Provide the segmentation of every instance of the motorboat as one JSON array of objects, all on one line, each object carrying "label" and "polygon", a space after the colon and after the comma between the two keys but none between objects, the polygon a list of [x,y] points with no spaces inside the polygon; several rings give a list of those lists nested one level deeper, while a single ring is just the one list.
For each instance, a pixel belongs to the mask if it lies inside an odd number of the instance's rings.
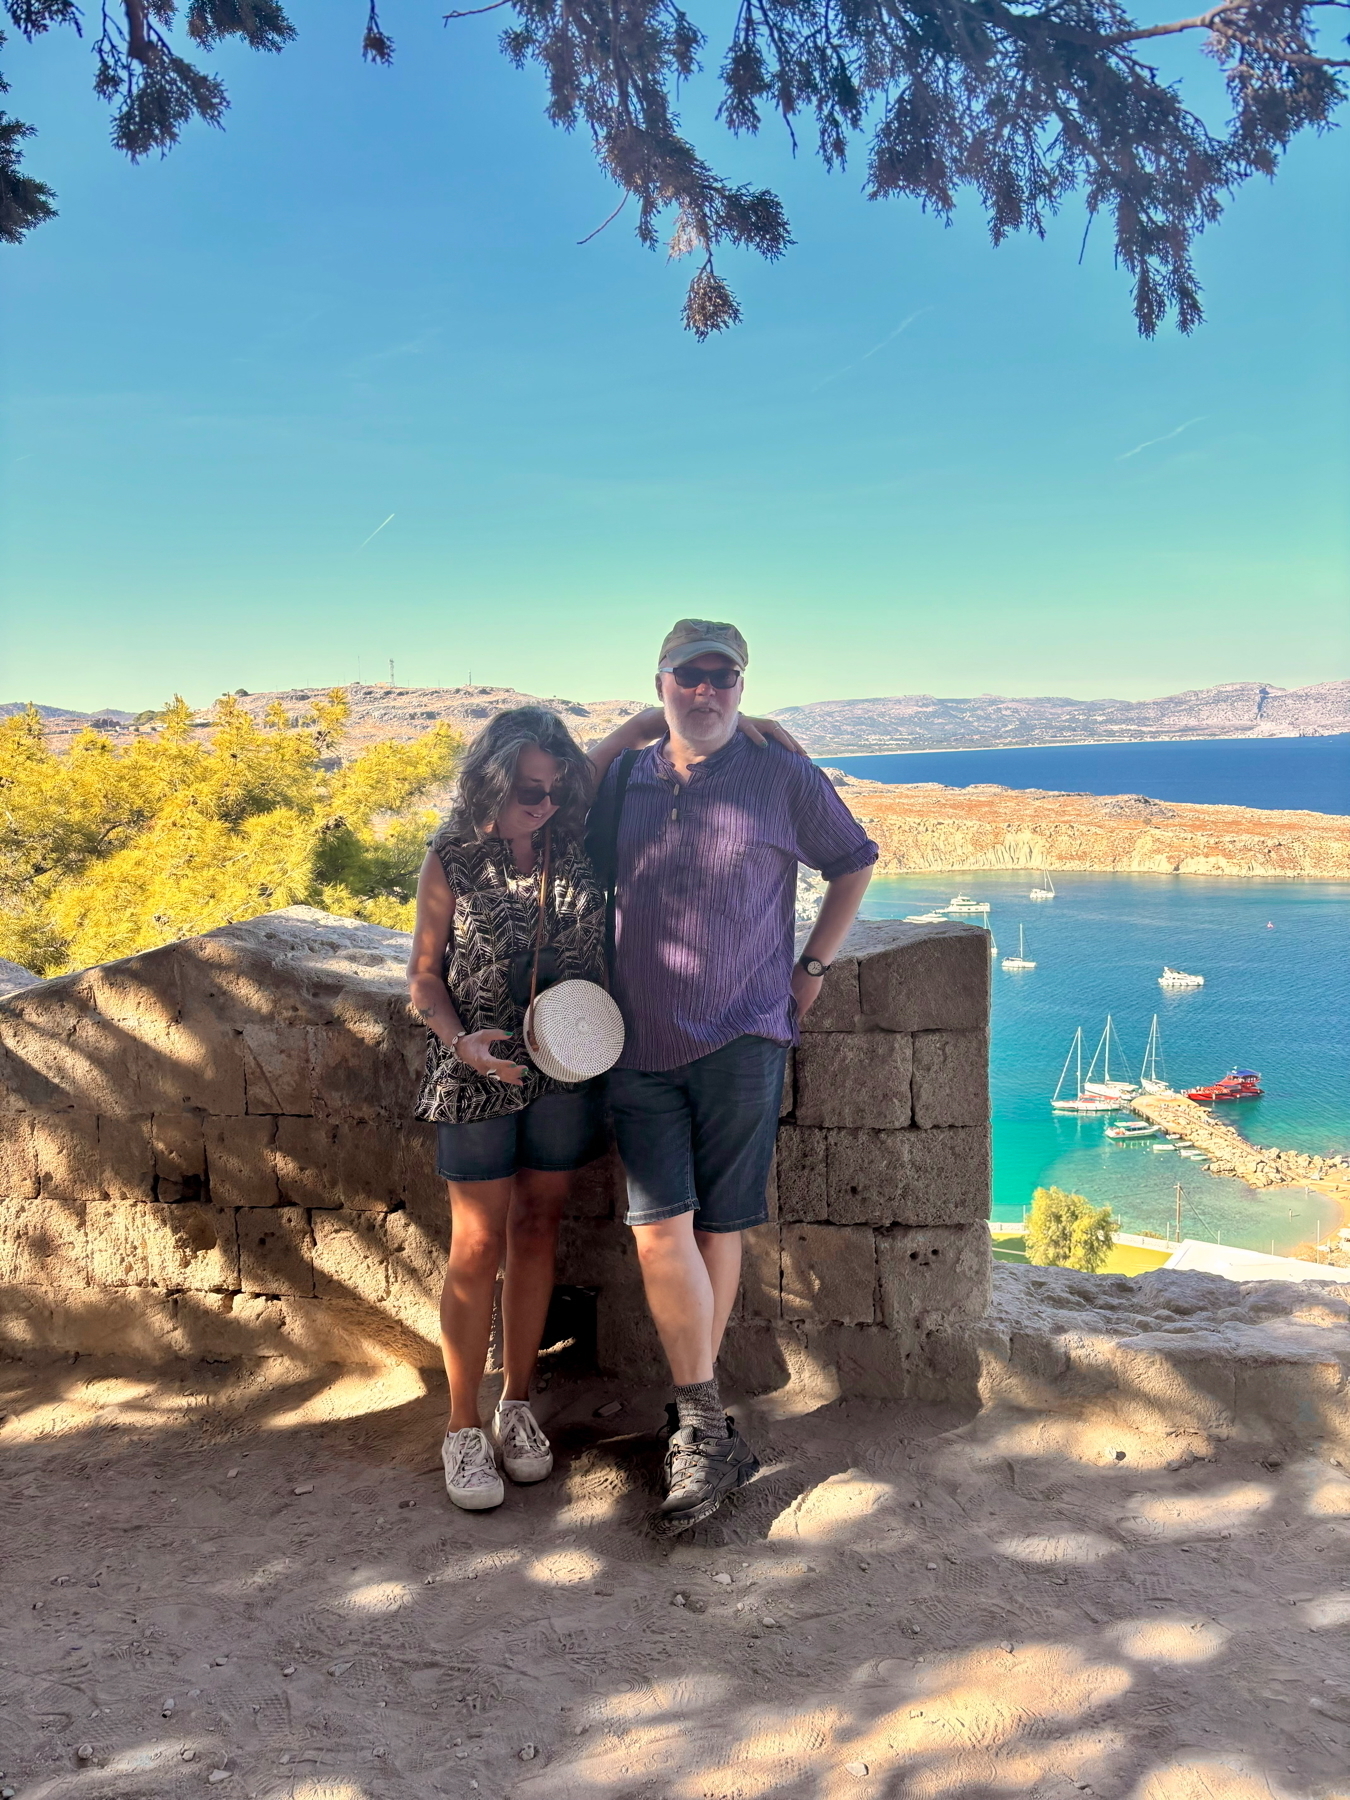
[{"label": "motorboat", "polygon": [[1262,1097],[1263,1091],[1259,1084],[1261,1079],[1259,1072],[1235,1069],[1226,1076],[1215,1082],[1200,1086],[1187,1092],[1186,1098],[1201,1104],[1210,1104],[1251,1099]]},{"label": "motorboat", "polygon": [[1107,1127],[1105,1135],[1109,1138],[1125,1141],[1150,1138],[1158,1135],[1159,1127],[1146,1120],[1140,1120],[1118,1122]]},{"label": "motorboat", "polygon": [[1164,965],[1163,973],[1158,979],[1158,984],[1165,989],[1181,990],[1201,987],[1206,983],[1203,976],[1187,973]]},{"label": "motorboat", "polygon": [[903,922],[920,923],[948,923],[946,914],[938,911],[930,911],[921,914],[904,916]]},{"label": "motorboat", "polygon": [[943,910],[948,913],[987,913],[990,909],[989,903],[979,901],[969,896],[957,893],[947,904]]}]

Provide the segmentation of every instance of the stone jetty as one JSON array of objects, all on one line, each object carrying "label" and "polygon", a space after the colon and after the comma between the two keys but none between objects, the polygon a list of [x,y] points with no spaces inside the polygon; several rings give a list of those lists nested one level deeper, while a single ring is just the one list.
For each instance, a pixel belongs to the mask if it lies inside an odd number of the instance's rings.
[{"label": "stone jetty", "polygon": [[1238,1178],[1258,1190],[1292,1185],[1318,1189],[1350,1208],[1350,1165],[1344,1157],[1326,1157],[1254,1145],[1207,1108],[1181,1095],[1139,1095],[1131,1104],[1135,1113],[1205,1152],[1211,1173]]}]

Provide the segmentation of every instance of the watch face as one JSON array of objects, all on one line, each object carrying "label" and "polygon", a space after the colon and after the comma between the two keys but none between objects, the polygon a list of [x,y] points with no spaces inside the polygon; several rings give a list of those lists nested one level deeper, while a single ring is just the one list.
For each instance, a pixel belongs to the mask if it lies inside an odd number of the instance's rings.
[{"label": "watch face", "polygon": [[805,971],[813,978],[822,976],[825,971],[825,965],[815,958],[803,958]]}]

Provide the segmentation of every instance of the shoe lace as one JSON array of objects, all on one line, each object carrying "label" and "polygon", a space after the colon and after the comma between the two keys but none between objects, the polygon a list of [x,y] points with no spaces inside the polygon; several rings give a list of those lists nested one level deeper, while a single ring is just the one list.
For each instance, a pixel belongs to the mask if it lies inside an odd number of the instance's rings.
[{"label": "shoe lace", "polygon": [[457,1485],[469,1488],[493,1484],[498,1479],[495,1459],[483,1430],[471,1428],[461,1433],[455,1446],[453,1474]]},{"label": "shoe lace", "polygon": [[527,1403],[509,1403],[501,1409],[501,1431],[503,1448],[514,1454],[542,1455],[550,1450],[549,1442]]}]

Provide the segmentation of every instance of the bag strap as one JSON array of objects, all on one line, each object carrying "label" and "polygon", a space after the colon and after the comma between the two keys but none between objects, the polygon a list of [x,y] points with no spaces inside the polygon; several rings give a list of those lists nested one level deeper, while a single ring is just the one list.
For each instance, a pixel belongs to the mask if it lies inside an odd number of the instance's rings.
[{"label": "bag strap", "polygon": [[545,933],[550,873],[551,847],[551,820],[545,826],[538,909],[538,920],[531,973],[529,1007],[533,1007],[537,993],[539,965]]},{"label": "bag strap", "polygon": [[627,786],[638,755],[637,750],[629,749],[622,753],[619,760],[612,814],[609,825],[606,861],[606,963],[612,972],[616,949],[616,902],[619,832]]}]

